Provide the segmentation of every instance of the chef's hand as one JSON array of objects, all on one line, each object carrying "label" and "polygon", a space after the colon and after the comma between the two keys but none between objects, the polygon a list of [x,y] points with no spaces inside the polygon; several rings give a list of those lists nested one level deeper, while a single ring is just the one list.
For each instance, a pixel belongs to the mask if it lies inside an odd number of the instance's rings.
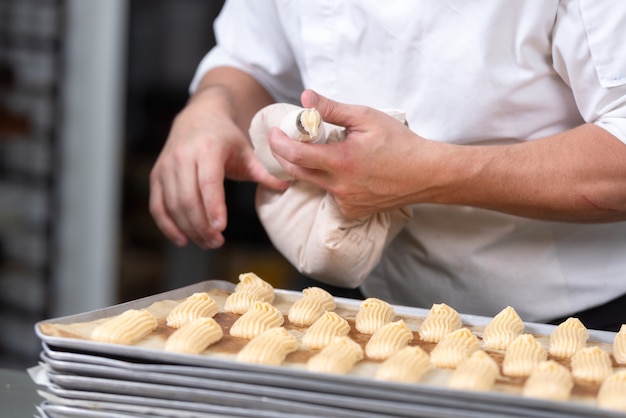
[{"label": "chef's hand", "polygon": [[590,123],[534,140],[501,145],[461,145],[424,139],[390,116],[370,108],[339,103],[305,90],[301,98],[304,107],[316,107],[325,121],[348,128],[348,134],[344,141],[331,144],[308,144],[289,140],[278,130],[272,130],[270,140],[272,150],[287,172],[297,180],[309,182],[329,191],[346,217],[360,217],[406,205],[427,203],[471,206],[529,218],[564,222],[606,222],[623,221],[626,216],[626,164],[626,149],[621,141],[605,129]]},{"label": "chef's hand", "polygon": [[377,212],[394,209],[410,202],[413,191],[405,180],[411,171],[408,167],[419,163],[419,153],[426,152],[427,145],[431,142],[419,137],[398,120],[384,113],[368,107],[343,104],[328,99],[310,90],[305,90],[302,95],[301,100],[304,107],[315,107],[326,122],[346,127],[347,135],[344,141],[330,144],[308,144],[290,140],[278,129],[273,129],[270,134],[270,145],[275,156],[283,166],[296,180],[308,182],[327,190],[335,199],[343,215],[351,218],[369,215]]},{"label": "chef's hand", "polygon": [[223,182],[225,178],[258,182],[273,189],[285,189],[287,184],[268,174],[256,156],[247,137],[233,120],[231,105],[223,94],[223,88],[208,88],[194,96],[187,105],[176,117],[166,142],[152,170],[150,178],[151,191],[150,200],[150,211],[161,231],[178,246],[185,246],[190,239],[203,249],[220,247],[224,242],[223,232],[227,223],[227,212]]}]

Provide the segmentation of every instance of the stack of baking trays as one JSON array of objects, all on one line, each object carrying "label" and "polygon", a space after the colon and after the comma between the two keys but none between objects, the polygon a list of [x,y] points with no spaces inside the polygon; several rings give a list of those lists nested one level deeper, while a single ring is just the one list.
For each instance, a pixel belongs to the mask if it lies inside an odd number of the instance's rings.
[{"label": "stack of baking trays", "polygon": [[[30,372],[45,400],[37,408],[41,417],[200,417],[210,416],[265,417],[501,417],[625,417],[624,412],[598,407],[599,383],[575,383],[566,400],[551,400],[523,396],[524,378],[510,378],[501,373],[505,351],[485,349],[482,332],[492,319],[461,314],[463,326],[481,343],[481,349],[494,359],[500,371],[495,383],[485,390],[451,389],[448,384],[455,370],[431,366],[416,382],[404,383],[381,380],[374,377],[382,361],[372,361],[367,355],[346,373],[324,373],[308,371],[307,362],[319,351],[303,348],[302,339],[307,327],[296,326],[288,320],[289,307],[304,296],[302,292],[275,289],[272,304],[284,314],[284,329],[298,339],[298,347],[279,365],[254,364],[237,360],[237,354],[247,344],[247,340],[230,335],[231,326],[242,315],[224,312],[225,299],[235,291],[235,285],[225,281],[207,281],[201,283],[96,311],[43,321],[34,326],[42,343],[41,364]],[[207,292],[217,303],[219,310],[213,317],[223,330],[223,338],[199,354],[182,354],[165,350],[165,341],[174,331],[165,323],[169,311],[197,292]],[[150,334],[132,345],[115,344],[94,341],[90,336],[96,326],[131,309],[146,309],[158,319],[158,325]],[[414,335],[408,346],[419,346],[429,355],[436,345],[420,339],[420,327],[431,310],[394,306],[394,321],[402,319]],[[355,323],[362,301],[335,297],[335,312],[350,324],[349,338],[365,347],[370,337],[356,330]],[[611,373],[619,373],[620,367],[612,354],[616,333],[590,331],[585,347],[599,347],[611,356]],[[524,323],[523,333],[532,335],[547,350],[555,327],[540,324]],[[569,358],[558,362],[569,369]]]}]

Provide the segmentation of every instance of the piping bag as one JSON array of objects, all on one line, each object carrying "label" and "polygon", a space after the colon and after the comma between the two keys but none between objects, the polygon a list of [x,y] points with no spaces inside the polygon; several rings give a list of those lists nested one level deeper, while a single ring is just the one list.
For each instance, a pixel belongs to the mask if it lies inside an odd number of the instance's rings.
[{"label": "piping bag", "polygon": [[[275,248],[302,274],[331,285],[354,288],[359,286],[380,260],[384,250],[409,221],[412,217],[410,206],[362,217],[350,219],[341,214],[332,196],[323,189],[308,183],[294,180],[282,167],[271,153],[267,138],[269,130],[273,127],[279,127],[286,135],[295,140],[320,144],[342,141],[346,134],[342,127],[323,122],[317,110],[304,108],[285,103],[276,103],[259,110],[251,121],[249,132],[255,152],[267,170],[278,179],[292,181],[287,190],[281,192],[259,185],[256,192],[255,205],[260,220]],[[393,110],[387,113],[406,123],[404,113]]]}]

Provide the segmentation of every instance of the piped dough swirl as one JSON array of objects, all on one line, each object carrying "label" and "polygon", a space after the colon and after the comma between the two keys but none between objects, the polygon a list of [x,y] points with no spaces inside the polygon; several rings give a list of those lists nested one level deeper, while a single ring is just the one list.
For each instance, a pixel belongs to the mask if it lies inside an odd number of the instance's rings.
[{"label": "piped dough swirl", "polygon": [[245,346],[240,351],[237,356],[237,360],[241,362],[270,365],[276,366],[282,364],[289,353],[297,350],[298,346],[296,337],[289,332],[283,327],[276,327],[268,330],[255,337]]},{"label": "piped dough swirl", "polygon": [[407,345],[413,338],[413,333],[401,318],[400,320],[389,323],[378,329],[372,336],[365,347],[365,354],[371,359],[378,360],[382,360],[386,359]]},{"label": "piped dough swirl", "polygon": [[598,405],[600,408],[626,412],[626,370],[620,370],[608,377],[602,384],[598,393],[597,399]]},{"label": "piped dough swirl", "polygon": [[360,309],[356,316],[355,325],[356,329],[361,333],[366,334],[374,334],[374,332],[391,321],[395,316],[395,312],[392,306],[388,303],[380,299],[374,298],[368,298],[363,301],[360,306]]},{"label": "piped dough swirl", "polygon": [[626,324],[622,324],[620,328],[619,332],[615,335],[613,343],[613,355],[616,362],[621,365],[626,365]]},{"label": "piped dough swirl", "polygon": [[479,391],[488,391],[493,387],[499,374],[499,369],[497,363],[485,352],[481,350],[477,350],[471,356],[460,363],[453,373],[448,383],[448,387],[456,389]]},{"label": "piped dough swirl", "polygon": [[255,302],[260,301],[272,303],[275,296],[273,286],[259,277],[254,273],[244,273],[239,275],[239,282],[235,288],[235,292],[228,296],[224,305],[224,311],[232,313],[241,314],[245,313]]},{"label": "piped dough swirl", "polygon": [[307,363],[307,370],[314,372],[337,374],[344,374],[351,370],[357,362],[363,359],[364,355],[363,350],[360,345],[345,335],[344,337],[335,337],[332,342],[323,349],[317,354],[309,359]]},{"label": "piped dough swirl", "polygon": [[464,360],[468,358],[474,352],[480,348],[480,344],[478,339],[468,328],[461,328],[445,336],[431,352],[431,362],[438,367],[445,368],[455,368]]},{"label": "piped dough swirl", "polygon": [[335,309],[336,305],[333,296],[325,290],[318,287],[310,287],[303,290],[303,297],[294,302],[288,312],[288,318],[291,323],[301,326],[308,326],[312,324],[327,311],[331,311]]},{"label": "piped dough swirl", "polygon": [[221,327],[213,318],[207,317],[200,317],[188,323],[171,334],[166,341],[165,346],[166,351],[183,353],[188,354],[200,354],[207,348],[220,340],[223,336],[223,331]]},{"label": "piped dough swirl", "polygon": [[571,373],[566,367],[553,360],[547,360],[537,365],[526,381],[523,388],[523,396],[550,400],[565,401],[569,399],[574,383]]},{"label": "piped dough swirl", "polygon": [[419,381],[422,377],[431,367],[430,359],[427,353],[419,346],[406,346],[395,353],[385,360],[379,367],[376,372],[375,378],[380,380],[409,383],[414,383]]},{"label": "piped dough swirl", "polygon": [[555,328],[550,337],[549,354],[557,358],[570,358],[579,350],[585,347],[588,336],[588,332],[586,328],[578,318],[570,317]]},{"label": "piped dough swirl", "polygon": [[426,318],[422,324],[419,331],[421,339],[428,342],[439,343],[443,337],[454,331],[459,330],[462,326],[462,320],[458,312],[444,303],[439,304],[433,304]]},{"label": "piped dough swirl", "polygon": [[279,327],[284,324],[284,318],[281,312],[275,307],[269,303],[257,301],[251,308],[233,323],[230,329],[230,335],[247,339],[251,339],[272,328]]},{"label": "piped dough swirl", "polygon": [[572,374],[576,382],[596,384],[602,383],[606,378],[612,374],[612,365],[610,355],[597,346],[586,347],[579,350],[571,357],[571,364]]},{"label": "piped dough swirl", "polygon": [[485,328],[482,335],[483,342],[487,348],[497,350],[506,350],[510,343],[524,331],[524,324],[517,312],[512,307],[508,306],[496,315],[488,324]]},{"label": "piped dough swirl", "polygon": [[91,339],[101,342],[130,345],[134,344],[155,330],[158,324],[156,317],[144,309],[136,310],[130,309],[110,319],[94,328],[91,334]]},{"label": "piped dough swirl", "polygon": [[507,376],[518,377],[527,377],[537,365],[543,361],[547,360],[548,354],[546,350],[532,334],[522,334],[515,339],[508,347],[505,354],[502,366],[503,374]]},{"label": "piped dough swirl", "polygon": [[193,294],[171,310],[166,319],[166,322],[169,327],[180,328],[195,320],[196,319],[204,317],[213,317],[218,311],[218,306],[215,300],[206,292],[201,292]]},{"label": "piped dough swirl", "polygon": [[350,324],[335,312],[327,311],[309,327],[302,338],[302,345],[312,349],[320,349],[328,345],[334,337],[347,336],[350,330]]}]

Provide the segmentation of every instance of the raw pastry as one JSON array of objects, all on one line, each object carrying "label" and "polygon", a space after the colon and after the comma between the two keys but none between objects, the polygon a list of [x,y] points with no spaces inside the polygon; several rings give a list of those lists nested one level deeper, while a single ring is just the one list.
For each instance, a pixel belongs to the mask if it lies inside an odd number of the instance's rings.
[{"label": "raw pastry", "polygon": [[253,306],[255,302],[262,301],[261,298],[262,289],[259,288],[249,289],[249,290],[245,292],[235,292],[229,295],[226,299],[224,305],[224,311],[229,313],[242,314],[249,310],[251,306]]},{"label": "raw pastry", "polygon": [[502,366],[503,374],[512,377],[525,377],[529,376],[536,365],[546,360],[548,355],[546,350],[532,334],[522,334],[515,339],[508,347],[505,354]]},{"label": "raw pastry", "polygon": [[138,310],[130,309],[117,316],[110,319],[94,328],[91,334],[91,339],[101,342],[110,343],[132,345],[148,335],[155,330],[158,324],[156,318],[151,313],[144,309]]},{"label": "raw pastry", "polygon": [[274,299],[274,289],[272,285],[264,280],[254,273],[250,272],[246,273],[239,274],[239,282],[235,288],[235,292],[246,293],[250,292],[259,295],[261,301],[272,303]]},{"label": "raw pastry", "polygon": [[619,332],[615,335],[613,343],[613,354],[614,358],[617,363],[622,365],[626,365],[626,324],[622,324],[620,328]]},{"label": "raw pastry", "polygon": [[361,333],[366,334],[372,334],[377,330],[391,321],[395,316],[395,312],[392,306],[388,303],[382,300],[375,298],[367,298],[361,304],[360,309],[356,316],[355,325],[356,329]]},{"label": "raw pastry", "polygon": [[429,356],[423,349],[418,346],[406,346],[391,356],[382,363],[377,370],[375,377],[380,380],[409,383],[413,383],[418,382],[421,378],[431,367]]},{"label": "raw pastry", "polygon": [[363,359],[364,355],[363,351],[360,345],[346,336],[342,337],[335,337],[331,343],[324,348],[317,354],[309,359],[307,366],[308,370],[314,372],[338,374],[344,374],[351,370],[357,362]]},{"label": "raw pastry", "polygon": [[448,383],[448,387],[456,389],[472,390],[477,391],[488,391],[493,387],[499,374],[499,369],[497,363],[485,351],[479,350],[473,353],[469,358],[461,362],[455,370]]},{"label": "raw pastry", "polygon": [[456,368],[461,362],[470,357],[471,354],[480,348],[480,344],[478,339],[468,328],[461,328],[446,335],[431,352],[431,361],[435,366],[443,368]]},{"label": "raw pastry", "polygon": [[624,412],[626,412],[626,370],[620,370],[608,377],[602,384],[598,393],[597,398],[598,406],[605,409],[609,409]]},{"label": "raw pastry", "polygon": [[230,329],[230,335],[247,339],[251,339],[257,336],[271,328],[280,327],[284,322],[284,318],[281,312],[275,307],[269,303],[257,301],[251,308],[234,322]]},{"label": "raw pastry", "polygon": [[334,312],[327,311],[308,328],[302,339],[302,345],[312,349],[320,349],[328,345],[334,337],[347,336],[350,330],[350,326],[348,322],[336,313]]},{"label": "raw pastry", "polygon": [[598,384],[603,382],[612,372],[612,363],[609,355],[599,347],[595,346],[580,349],[572,356],[571,363],[572,374],[576,382]]},{"label": "raw pastry", "polygon": [[202,292],[200,293],[195,293],[190,296],[184,301],[172,309],[168,315],[166,320],[168,326],[175,328],[180,328],[198,318],[205,317],[212,317],[217,313],[218,309],[216,301],[206,292]]},{"label": "raw pastry", "polygon": [[274,289],[272,285],[262,279],[254,273],[251,272],[247,273],[243,273],[239,275],[239,282],[235,288],[235,292],[228,296],[225,302],[224,309],[227,312],[241,314],[245,313],[256,301],[262,301],[272,303],[274,299]]},{"label": "raw pastry", "polygon": [[365,349],[365,353],[370,359],[379,360],[384,360],[406,346],[413,338],[413,333],[401,318],[400,320],[389,323],[378,329],[372,336],[366,345]]},{"label": "raw pastry", "polygon": [[495,316],[488,324],[485,328],[482,335],[483,342],[487,348],[497,350],[506,350],[510,343],[524,331],[524,324],[514,308],[508,306]]},{"label": "raw pastry", "polygon": [[269,365],[279,365],[283,363],[288,354],[297,350],[298,346],[296,337],[290,333],[283,327],[278,327],[267,330],[251,340],[246,346],[241,349],[237,356],[237,360],[241,362]]},{"label": "raw pastry", "polygon": [[588,336],[588,332],[586,328],[578,318],[571,317],[557,326],[551,334],[550,339],[549,354],[557,358],[568,358],[574,355],[574,353],[580,349],[585,347]]},{"label": "raw pastry", "polygon": [[523,396],[550,400],[565,401],[569,399],[574,383],[571,373],[566,367],[553,360],[547,360],[537,365],[526,381],[523,390]]},{"label": "raw pastry", "polygon": [[165,344],[165,350],[167,351],[191,354],[200,354],[211,345],[219,341],[223,336],[223,332],[221,327],[213,318],[207,317],[201,317],[190,322],[177,330],[169,336]]},{"label": "raw pastry", "polygon": [[296,301],[290,308],[288,312],[288,318],[290,322],[300,326],[308,326],[314,323],[318,318],[322,316],[325,311],[330,311],[334,310],[336,305],[333,296],[325,290],[318,287],[311,287],[303,290],[303,297]]},{"label": "raw pastry", "polygon": [[419,331],[421,339],[428,342],[438,343],[446,335],[462,327],[462,320],[458,312],[444,303],[439,304],[433,304],[426,318],[422,324]]}]

